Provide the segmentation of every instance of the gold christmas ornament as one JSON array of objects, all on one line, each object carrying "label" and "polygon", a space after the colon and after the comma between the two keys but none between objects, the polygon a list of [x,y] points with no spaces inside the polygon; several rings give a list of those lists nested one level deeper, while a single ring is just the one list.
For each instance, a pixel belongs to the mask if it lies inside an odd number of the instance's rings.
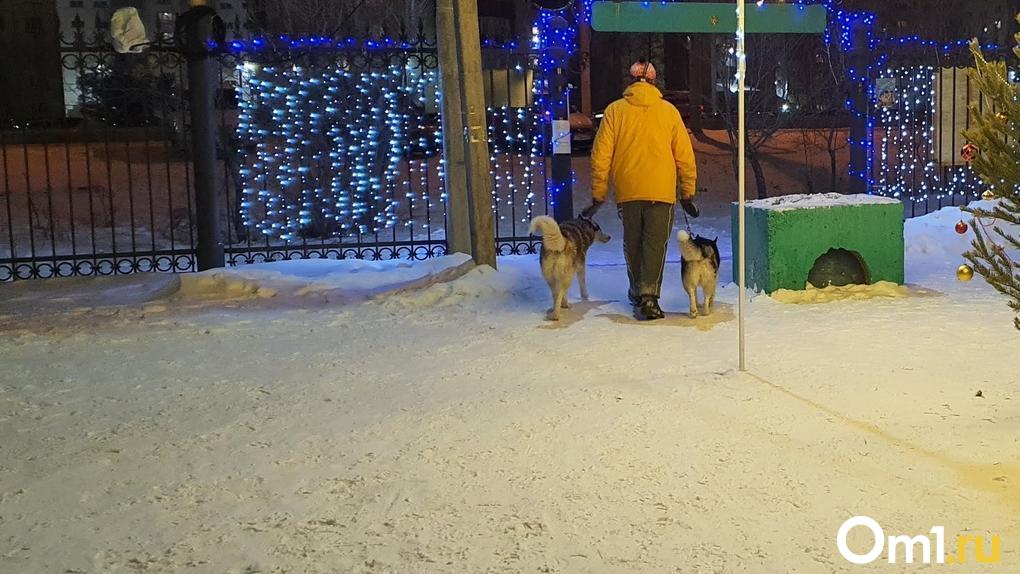
[{"label": "gold christmas ornament", "polygon": [[990,190],[985,190],[982,194],[982,199],[988,201],[995,199],[995,193]]},{"label": "gold christmas ornament", "polygon": [[963,281],[969,281],[973,278],[974,272],[972,268],[968,264],[964,264],[959,266],[956,273],[958,280]]}]

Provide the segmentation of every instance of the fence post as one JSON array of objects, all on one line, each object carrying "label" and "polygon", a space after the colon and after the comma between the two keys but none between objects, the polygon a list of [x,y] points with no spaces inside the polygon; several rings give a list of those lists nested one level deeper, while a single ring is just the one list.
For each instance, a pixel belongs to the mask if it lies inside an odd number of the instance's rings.
[{"label": "fence post", "polygon": [[580,112],[590,119],[593,119],[591,80],[591,39],[592,29],[590,23],[581,18],[581,22],[578,25],[578,38],[581,61],[580,82],[580,93],[581,105]]},{"label": "fence post", "polygon": [[849,180],[852,193],[867,193],[870,187],[869,182],[872,175],[869,171],[869,149],[872,143],[868,141],[871,136],[869,125],[870,108],[869,93],[871,79],[867,72],[869,62],[872,57],[866,27],[860,22],[854,22],[852,29],[851,48],[849,56],[850,66],[854,68],[861,79],[857,84],[851,84],[851,97],[853,106],[860,114],[852,114],[850,118],[850,164],[849,168],[850,174]]},{"label": "fence post", "polygon": [[194,173],[197,237],[197,267],[199,271],[225,266],[224,246],[221,230],[220,205],[216,198],[216,141],[215,96],[218,73],[214,51],[223,43],[225,36],[224,24],[213,8],[206,6],[204,0],[192,0],[190,9],[180,15],[177,21],[176,36],[179,49],[186,56],[192,142],[191,147]]},{"label": "fence post", "polygon": [[[569,125],[570,106],[569,97],[569,80],[566,75],[565,65],[569,56],[561,39],[557,38],[547,48],[549,58],[557,63],[547,79],[550,93],[548,103],[551,107],[552,119],[550,143],[553,214],[554,218],[560,222],[574,218],[573,196],[573,177],[571,147],[571,131]],[[567,22],[560,16],[556,16],[550,19],[549,27],[562,31],[568,28]]]},{"label": "fence post", "polygon": [[571,147],[571,133],[569,125],[569,96],[566,77],[562,67],[557,67],[553,81],[555,92],[552,99],[553,111],[553,137],[551,169],[554,209],[554,218],[560,222],[566,221],[574,218],[573,195],[573,177]]}]

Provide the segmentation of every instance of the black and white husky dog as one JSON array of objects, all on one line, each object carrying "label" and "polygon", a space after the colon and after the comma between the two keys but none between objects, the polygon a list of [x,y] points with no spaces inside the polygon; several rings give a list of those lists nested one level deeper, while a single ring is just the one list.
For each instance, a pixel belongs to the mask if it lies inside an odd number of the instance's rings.
[{"label": "black and white husky dog", "polygon": [[698,317],[697,288],[701,287],[704,298],[704,315],[709,315],[715,294],[720,264],[720,256],[717,244],[717,239],[710,240],[699,236],[692,236],[686,231],[682,230],[677,233],[682,260],[681,272],[684,288],[690,299],[690,313],[691,318]]},{"label": "black and white husky dog", "polygon": [[548,320],[559,321],[561,308],[569,308],[566,295],[574,276],[577,276],[582,299],[587,300],[589,296],[586,285],[585,268],[587,251],[596,240],[602,243],[610,241],[610,237],[601,231],[600,227],[589,218],[582,216],[559,224],[550,216],[537,216],[531,222],[529,231],[532,235],[538,232],[542,237],[542,245],[540,253],[540,261],[542,273],[551,291],[553,306],[548,312]]}]

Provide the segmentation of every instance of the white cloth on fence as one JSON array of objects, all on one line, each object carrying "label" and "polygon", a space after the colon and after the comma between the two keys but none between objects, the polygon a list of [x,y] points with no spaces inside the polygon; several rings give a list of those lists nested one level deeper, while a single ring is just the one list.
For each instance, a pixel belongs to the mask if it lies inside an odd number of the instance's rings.
[{"label": "white cloth on fence", "polygon": [[113,47],[117,53],[138,53],[143,51],[148,40],[144,26],[135,7],[125,7],[116,10],[111,18],[111,32]]}]

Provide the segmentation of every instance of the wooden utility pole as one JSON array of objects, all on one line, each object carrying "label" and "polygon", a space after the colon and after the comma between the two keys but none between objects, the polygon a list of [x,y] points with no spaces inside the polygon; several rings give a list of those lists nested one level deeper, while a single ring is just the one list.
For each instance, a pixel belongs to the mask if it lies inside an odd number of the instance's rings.
[{"label": "wooden utility pole", "polygon": [[496,267],[495,240],[491,190],[490,165],[481,64],[481,51],[476,0],[437,0],[438,47],[442,82],[446,187],[449,222],[448,250],[452,252],[469,252],[476,263]]},{"label": "wooden utility pole", "polygon": [[452,0],[438,0],[437,5],[437,34],[440,39],[437,46],[440,64],[442,94],[441,103],[441,114],[443,134],[443,153],[447,217],[446,236],[448,253],[463,253],[472,254],[470,220],[467,197],[468,185],[466,178],[465,153],[464,127],[462,115],[462,100],[459,86],[460,70],[457,56],[456,29]]}]

